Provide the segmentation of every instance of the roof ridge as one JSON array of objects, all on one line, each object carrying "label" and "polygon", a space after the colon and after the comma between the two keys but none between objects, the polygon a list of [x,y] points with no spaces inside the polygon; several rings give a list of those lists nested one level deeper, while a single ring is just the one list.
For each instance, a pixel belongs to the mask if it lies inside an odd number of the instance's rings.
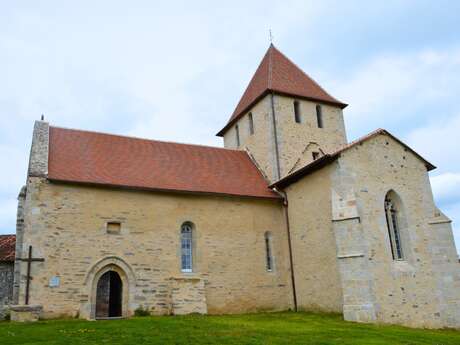
[{"label": "roof ridge", "polygon": [[190,143],[186,143],[170,141],[146,138],[134,136],[119,134],[105,132],[99,131],[71,128],[59,126],[50,125],[50,128],[53,128],[73,131],[78,132],[82,132],[98,134],[110,136],[130,139],[146,141],[180,145],[189,146],[193,146],[209,148],[220,150],[234,151],[238,152],[242,152],[244,151],[229,148],[213,146],[209,145]]},{"label": "roof ridge", "polygon": [[331,153],[331,155],[337,154],[342,152],[366,140],[378,134],[384,133],[388,134],[392,136],[388,131],[382,128],[379,128],[372,131],[365,135],[353,140],[346,144],[341,148]]},{"label": "roof ridge", "polygon": [[328,153],[323,156],[322,157],[307,164],[301,168],[291,173],[268,186],[271,188],[276,187],[283,184],[287,181],[294,179],[298,176],[302,176],[302,174],[310,168],[318,167],[322,167],[322,164],[326,164],[336,159],[342,153],[378,135],[382,134],[388,136],[401,145],[409,150],[413,154],[417,157],[424,162],[428,172],[437,168],[417,152],[408,145],[387,130],[382,128],[377,128],[379,129],[374,130],[363,136],[356,139],[345,145],[341,148],[331,153]]},{"label": "roof ridge", "polygon": [[270,91],[272,87],[272,67],[273,69],[272,63],[273,65],[272,61],[273,49],[276,49],[273,44],[270,44],[270,46],[268,52],[268,74],[267,87]]}]

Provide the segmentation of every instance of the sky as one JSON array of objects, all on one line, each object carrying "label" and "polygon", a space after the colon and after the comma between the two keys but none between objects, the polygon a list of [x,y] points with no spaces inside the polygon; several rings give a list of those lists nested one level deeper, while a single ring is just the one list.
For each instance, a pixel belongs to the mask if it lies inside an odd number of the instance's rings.
[{"label": "sky", "polygon": [[10,1],[0,0],[0,179],[0,233],[14,233],[18,192],[25,183],[33,124],[43,114],[52,125],[114,133],[164,140],[222,146],[222,140],[215,135],[227,121],[269,45],[269,29],[272,30],[275,45],[335,97],[349,105],[344,112],[349,141],[378,128],[386,128],[439,168],[429,173],[437,205],[452,219],[457,246],[460,250],[460,28],[460,1],[391,1],[290,1],[171,1]]}]

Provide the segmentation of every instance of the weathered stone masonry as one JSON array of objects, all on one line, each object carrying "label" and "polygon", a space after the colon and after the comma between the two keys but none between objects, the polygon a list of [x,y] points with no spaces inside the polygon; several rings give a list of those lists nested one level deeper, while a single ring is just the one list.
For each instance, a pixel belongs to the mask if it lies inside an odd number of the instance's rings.
[{"label": "weathered stone masonry", "polygon": [[[210,313],[231,313],[264,310],[280,310],[292,308],[292,298],[289,276],[286,233],[282,209],[276,201],[250,200],[231,198],[132,192],[67,185],[52,184],[42,179],[35,178],[30,181],[28,189],[34,197],[29,204],[31,212],[26,215],[24,245],[34,244],[35,255],[46,259],[45,263],[37,263],[32,267],[31,304],[44,303],[44,316],[75,315],[79,312],[80,317],[90,317],[90,305],[93,272],[103,268],[97,263],[105,258],[112,257],[124,262],[125,271],[132,272],[133,280],[128,280],[129,294],[128,316],[140,305],[158,314],[181,313],[185,310],[206,310]],[[180,271],[180,252],[179,233],[181,224],[191,220],[196,228],[196,272],[188,274]],[[264,257],[264,234],[269,229],[274,235],[274,252],[276,259],[276,268],[274,272],[266,272]],[[122,227],[120,235],[107,234],[105,227],[106,221],[121,221]],[[60,276],[61,286],[52,288],[47,285],[51,276]],[[206,306],[197,307],[196,303],[188,305],[183,303],[192,300],[203,300],[203,286],[205,292]],[[198,289],[195,297],[179,297],[184,293],[191,294],[195,285]],[[20,301],[23,297],[24,289],[20,289]],[[183,290],[184,284],[192,284]]]},{"label": "weathered stone masonry", "polygon": [[13,302],[13,287],[14,255],[15,235],[0,235],[0,320],[4,318],[8,313],[9,307]]},{"label": "weathered stone masonry", "polygon": [[14,266],[13,262],[0,262],[0,320],[3,318],[9,304],[13,303],[13,274]]},{"label": "weathered stone masonry", "polygon": [[[18,206],[17,210],[16,231],[16,244],[15,253],[22,253],[23,238],[24,230],[24,206],[26,195],[26,188],[24,185],[21,190],[18,196]],[[13,304],[19,304],[19,289],[21,278],[21,264],[15,264],[14,267],[13,295]],[[16,254],[17,258],[19,256]]]},{"label": "weathered stone masonry", "polygon": [[[343,313],[345,319],[350,321],[389,323],[418,327],[460,327],[460,271],[450,221],[435,205],[427,171],[435,167],[385,130],[379,130],[351,144],[347,143],[342,109],[347,105],[335,100],[272,46],[259,69],[242,98],[243,104],[219,134],[224,137],[225,153],[247,157],[237,150],[245,150],[261,173],[254,169],[261,191],[275,197],[263,197],[253,195],[154,188],[138,189],[110,183],[112,169],[104,169],[111,159],[103,159],[99,169],[109,182],[89,184],[72,178],[74,166],[70,165],[70,180],[53,179],[48,166],[50,145],[48,124],[40,120],[35,124],[27,184],[19,194],[16,255],[23,258],[29,245],[34,247],[34,256],[46,259],[32,264],[31,304],[39,305],[32,310],[44,317],[73,316],[95,319],[98,280],[108,272],[117,273],[122,286],[122,317],[131,316],[138,307],[156,314],[219,313],[236,313],[294,309],[294,296],[300,309]],[[399,207],[396,213],[404,257],[394,258],[386,211],[386,196],[390,194],[398,197]],[[193,272],[181,271],[181,226],[185,223],[193,223]],[[20,304],[24,302],[26,262],[17,262],[14,273],[14,302]],[[140,157],[170,163],[171,155],[158,154],[161,160],[146,149],[154,142],[143,140]],[[265,232],[270,232],[273,269],[267,269]],[[220,167],[228,160],[219,153],[212,167]],[[200,153],[206,163],[191,165],[196,169],[209,164],[209,155]],[[321,106],[322,126],[317,125],[316,106]],[[300,111],[300,122],[294,118],[294,101]],[[108,232],[108,223],[118,223],[116,232]],[[217,169],[217,176],[228,178],[225,169]],[[206,181],[211,174],[206,172],[196,180]],[[250,131],[249,113],[252,113],[254,133]],[[284,196],[284,201],[269,189],[268,185]],[[91,165],[94,161],[84,160],[79,167]],[[272,73],[272,62],[277,64],[277,73]],[[239,131],[239,146],[236,137],[236,124]],[[76,158],[87,156],[79,151]],[[193,180],[186,176],[181,182]]]},{"label": "weathered stone masonry", "polygon": [[[334,310],[332,301],[337,301],[337,309],[342,307],[345,319],[352,321],[394,323],[418,327],[459,327],[460,272],[449,219],[440,213],[434,204],[425,164],[405,147],[387,135],[381,134],[346,151],[333,163],[290,185],[286,190],[289,199],[292,231],[297,237],[294,253],[295,269],[301,304],[312,310],[318,302],[322,310]],[[401,260],[393,260],[389,243],[388,231],[384,210],[384,198],[389,191],[396,192],[402,201],[402,208],[398,214],[405,258]],[[337,273],[341,293],[331,294],[333,290],[326,285]],[[328,276],[321,277],[320,263],[314,264],[315,259],[324,263],[330,261],[334,255],[336,260],[328,263]],[[307,261],[303,247],[312,246],[308,253],[311,265],[299,264]],[[314,193],[315,205],[311,205],[311,199],[307,197],[308,193]],[[335,254],[329,239],[335,238]],[[321,278],[317,282],[309,282],[310,277]],[[330,292],[326,299],[325,290]],[[305,300],[301,299],[306,295],[310,297]]]}]

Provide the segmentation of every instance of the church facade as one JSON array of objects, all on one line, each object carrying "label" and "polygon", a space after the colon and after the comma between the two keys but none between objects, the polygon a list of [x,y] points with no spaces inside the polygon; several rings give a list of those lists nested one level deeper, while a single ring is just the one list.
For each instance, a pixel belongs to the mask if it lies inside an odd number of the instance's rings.
[{"label": "church facade", "polygon": [[27,182],[19,197],[14,293],[15,304],[35,306],[43,318],[68,316],[91,319],[132,316],[139,309],[154,314],[210,313],[215,314],[286,310],[310,310],[343,313],[345,320],[401,324],[416,327],[460,327],[460,271],[450,221],[435,205],[428,176],[434,166],[387,131],[380,129],[354,142],[347,143],[343,114],[346,104],[335,99],[279,51],[271,45],[227,124],[217,135],[223,137],[225,148],[181,144],[54,127],[43,121],[37,121],[34,128]]}]

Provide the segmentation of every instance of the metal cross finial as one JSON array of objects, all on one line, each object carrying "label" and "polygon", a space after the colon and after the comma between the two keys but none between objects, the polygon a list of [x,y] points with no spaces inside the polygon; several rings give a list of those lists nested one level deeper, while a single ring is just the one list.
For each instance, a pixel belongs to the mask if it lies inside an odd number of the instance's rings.
[{"label": "metal cross finial", "polygon": [[269,30],[269,36],[270,44],[273,44],[273,37],[271,27]]}]

